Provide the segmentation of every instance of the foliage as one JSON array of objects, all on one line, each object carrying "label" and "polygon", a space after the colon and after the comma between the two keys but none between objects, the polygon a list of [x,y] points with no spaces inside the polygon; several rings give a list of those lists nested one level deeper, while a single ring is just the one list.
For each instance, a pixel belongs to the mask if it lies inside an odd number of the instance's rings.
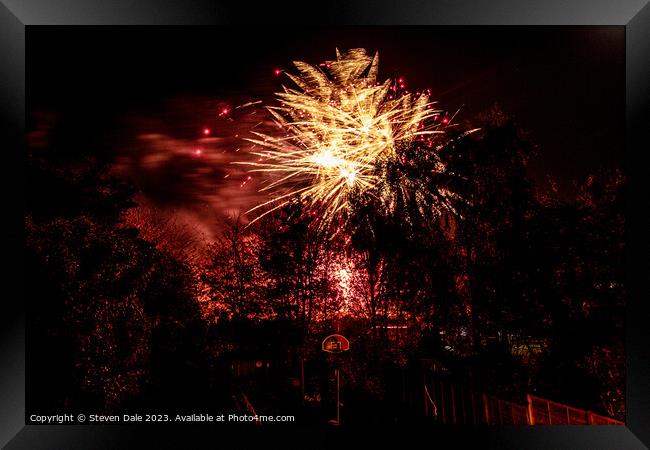
[{"label": "foliage", "polygon": [[[292,391],[287,380],[300,373],[306,362],[317,364],[321,376],[319,398],[324,398],[334,365],[340,367],[353,396],[373,404],[391,396],[390,372],[409,370],[423,358],[434,360],[445,372],[478,388],[515,400],[530,392],[621,418],[623,414],[623,309],[625,301],[624,179],[618,171],[592,175],[577,191],[540,195],[530,177],[528,163],[535,148],[514,122],[495,108],[477,119],[480,132],[448,131],[450,139],[434,156],[423,151],[418,140],[397,149],[403,157],[379,168],[387,174],[376,188],[389,194],[373,199],[352,190],[346,198],[346,221],[334,236],[315,227],[309,202],[291,201],[251,225],[239,217],[222,224],[220,237],[208,247],[203,260],[197,243],[184,227],[134,204],[132,187],[112,176],[105,166],[90,159],[71,163],[50,155],[28,155],[27,172],[30,180],[26,204],[26,265],[31,282],[27,285],[30,311],[29,350],[40,358],[30,358],[31,401],[54,408],[62,404],[114,408],[172,399],[182,404],[201,401],[201,391],[230,393],[233,366],[251,361],[269,364],[280,396]],[[350,338],[353,348],[347,356],[331,357],[320,352],[321,337],[339,331]],[[260,399],[270,394],[262,386],[253,390]]]},{"label": "foliage", "polygon": [[[26,267],[30,282],[27,286],[29,316],[28,353],[33,356],[29,364],[29,383],[41,388],[30,393],[38,404],[55,408],[61,404],[113,409],[142,393],[145,386],[155,385],[168,376],[169,370],[184,371],[179,367],[156,367],[156,361],[170,359],[175,353],[184,352],[183,361],[200,361],[200,342],[196,335],[201,326],[195,301],[192,279],[186,266],[139,237],[137,230],[121,226],[121,215],[133,204],[130,200],[131,189],[108,173],[93,160],[87,160],[72,170],[60,168],[54,162],[33,156],[27,161],[32,187],[27,203],[26,228]],[[51,382],[42,380],[55,374]],[[59,380],[62,386],[52,387]]]}]

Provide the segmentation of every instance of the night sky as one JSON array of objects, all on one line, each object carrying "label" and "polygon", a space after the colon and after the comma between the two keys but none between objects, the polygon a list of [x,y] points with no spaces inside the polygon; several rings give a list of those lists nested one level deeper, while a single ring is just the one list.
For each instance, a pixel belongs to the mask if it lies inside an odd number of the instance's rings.
[{"label": "night sky", "polygon": [[380,79],[402,77],[413,91],[430,88],[439,108],[453,113],[460,108],[459,120],[469,120],[496,103],[527,132],[537,151],[530,165],[530,174],[543,190],[548,184],[547,175],[558,182],[562,195],[570,195],[574,185],[598,170],[623,166],[624,132],[624,27],[376,27],[333,29],[281,26],[267,27],[252,26],[212,28],[160,27],[41,27],[27,29],[28,98],[29,118],[28,143],[32,148],[76,156],[92,154],[114,163],[115,171],[133,179],[142,191],[139,202],[163,211],[171,211],[212,239],[219,218],[249,208],[260,200],[259,181],[229,163],[247,158],[245,138],[253,127],[267,127],[268,117],[261,108],[234,108],[256,99],[271,105],[274,94],[287,79],[274,71],[290,69],[292,60],[316,64],[335,57],[335,50],[362,47],[380,53]]}]

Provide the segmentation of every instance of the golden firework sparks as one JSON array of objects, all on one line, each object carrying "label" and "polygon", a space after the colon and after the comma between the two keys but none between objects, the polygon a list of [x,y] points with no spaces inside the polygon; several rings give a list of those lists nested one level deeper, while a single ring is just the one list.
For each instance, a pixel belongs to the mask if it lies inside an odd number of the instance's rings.
[{"label": "golden firework sparks", "polygon": [[261,190],[272,193],[272,199],[247,212],[267,209],[255,221],[297,197],[319,212],[323,224],[329,224],[338,214],[349,209],[349,196],[354,190],[370,191],[377,186],[379,174],[377,168],[380,162],[397,158],[397,148],[425,135],[438,133],[434,127],[424,125],[438,113],[426,94],[415,96],[409,93],[397,94],[392,79],[381,83],[377,82],[378,54],[370,58],[364,49],[353,49],[342,54],[337,49],[336,60],[321,64],[322,69],[303,62],[294,62],[299,75],[286,74],[296,87],[292,88],[283,87],[283,92],[276,93],[280,105],[267,107],[281,132],[276,135],[253,132],[256,137],[248,140],[263,149],[251,152],[258,157],[257,162],[241,162],[237,164],[252,165],[251,172],[264,172],[271,175],[271,182]]}]

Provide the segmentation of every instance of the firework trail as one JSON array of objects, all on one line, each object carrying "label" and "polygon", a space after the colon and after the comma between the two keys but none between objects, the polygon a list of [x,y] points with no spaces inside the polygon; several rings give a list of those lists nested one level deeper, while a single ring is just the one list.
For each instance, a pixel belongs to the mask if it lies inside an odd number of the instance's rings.
[{"label": "firework trail", "polygon": [[414,96],[409,93],[397,93],[392,80],[377,82],[378,54],[373,57],[368,56],[364,49],[353,49],[343,53],[336,51],[336,60],[326,62],[317,67],[301,62],[293,62],[299,74],[286,74],[296,87],[292,88],[283,87],[283,92],[276,93],[280,105],[268,107],[278,130],[277,134],[252,133],[256,136],[248,140],[263,150],[250,152],[258,157],[258,162],[239,162],[239,164],[252,166],[250,171],[268,173],[271,182],[261,190],[270,192],[272,198],[249,211],[263,211],[254,221],[296,199],[302,200],[321,221],[321,226],[328,226],[338,217],[350,212],[350,198],[353,193],[361,192],[381,196],[385,188],[377,189],[385,175],[381,169],[388,162],[403,159],[399,149],[407,147],[416,140],[431,142],[430,135],[441,132],[433,119],[441,112],[435,110],[427,95]]}]

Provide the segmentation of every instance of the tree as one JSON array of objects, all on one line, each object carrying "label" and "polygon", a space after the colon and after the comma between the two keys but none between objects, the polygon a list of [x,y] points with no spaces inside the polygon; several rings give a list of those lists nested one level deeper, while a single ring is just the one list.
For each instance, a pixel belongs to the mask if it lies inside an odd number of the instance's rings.
[{"label": "tree", "polygon": [[262,222],[259,232],[259,238],[262,244],[259,249],[260,264],[267,278],[266,291],[270,308],[278,318],[294,321],[306,331],[314,318],[322,319],[321,313],[325,302],[335,294],[330,285],[331,281],[329,272],[331,259],[331,251],[323,235],[314,230],[305,216],[304,207],[296,202],[280,210]]},{"label": "tree", "polygon": [[249,319],[267,314],[262,299],[263,281],[257,256],[257,249],[259,245],[258,237],[247,230],[238,217],[226,221],[222,234],[208,249],[208,265],[203,275],[203,281],[207,284],[212,301],[221,306],[225,315],[230,318]]},{"label": "tree", "polygon": [[[109,167],[91,158],[73,162],[50,155],[29,154],[27,159],[28,191],[26,206],[26,271],[30,281],[27,285],[29,359],[28,363],[29,405],[35,408],[88,407],[109,410],[128,403],[140,402],[145,389],[176,382],[175,389],[181,391],[186,383],[165,376],[170,372],[183,373],[188,365],[200,365],[200,318],[192,281],[186,266],[139,237],[137,230],[123,226],[123,215],[133,204],[131,187],[108,173]],[[162,369],[153,362],[168,359],[174,353],[180,356]],[[158,338],[173,334],[173,339],[165,341]],[[199,386],[201,380],[195,378],[193,386]]]},{"label": "tree", "polygon": [[459,209],[460,217],[455,235],[457,252],[464,260],[459,279],[463,281],[459,288],[469,321],[475,351],[479,351],[483,338],[517,332],[518,314],[530,307],[533,301],[530,297],[535,288],[529,275],[536,273],[531,256],[533,243],[530,239],[530,226],[534,223],[537,206],[526,170],[527,161],[531,151],[530,145],[515,124],[495,107],[479,118],[480,131],[448,149],[443,157],[451,172],[458,174],[458,190],[463,193],[464,202]]},{"label": "tree", "polygon": [[[553,274],[552,278],[553,292],[548,301],[548,349],[541,363],[538,385],[550,395],[618,418],[624,417],[624,394],[623,390],[624,368],[624,308],[626,295],[625,268],[625,180],[617,170],[588,177],[574,198],[551,203],[547,209],[547,214],[553,218],[553,232],[548,247],[556,250],[552,260]],[[558,374],[562,373],[563,383],[559,383]]]}]

